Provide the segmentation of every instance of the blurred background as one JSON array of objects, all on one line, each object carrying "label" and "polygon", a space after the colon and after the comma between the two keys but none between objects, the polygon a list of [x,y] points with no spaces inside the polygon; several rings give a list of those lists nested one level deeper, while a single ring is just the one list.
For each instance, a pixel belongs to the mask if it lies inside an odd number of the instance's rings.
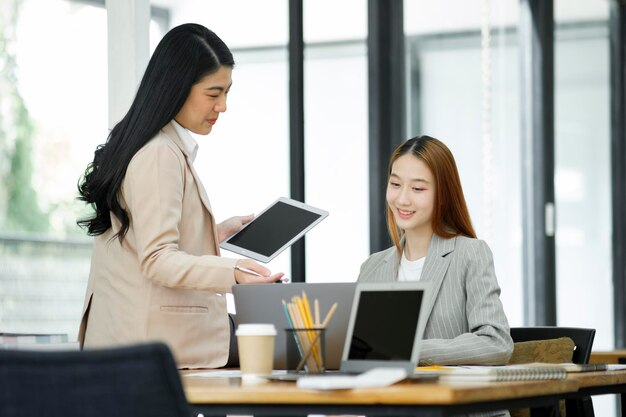
[{"label": "blurred background", "polygon": [[[105,0],[0,0],[0,331],[66,333],[75,340],[89,271],[91,241],[75,223],[87,210],[76,199],[78,181],[98,145],[105,142],[111,122],[109,70],[124,62],[110,62],[106,47],[116,23],[108,22]],[[523,181],[521,98],[520,2],[516,0],[403,0],[405,139],[425,133],[443,140],[455,155],[475,228],[492,249],[504,307],[512,327],[530,324],[525,313],[523,253],[524,238]],[[609,0],[554,0],[554,160],[556,299],[557,325],[597,328],[594,349],[614,348],[613,311],[609,47]],[[306,282],[354,281],[370,251],[370,218],[368,78],[368,4],[366,0],[307,0],[303,1],[304,79],[304,150],[305,202],[329,211],[329,217],[306,235]],[[151,51],[169,28],[185,22],[198,22],[215,31],[233,50],[236,63],[227,111],[209,136],[197,137],[200,147],[195,167],[202,178],[218,221],[231,216],[258,212],[278,197],[290,195],[289,64],[289,2],[285,0],[161,0],[151,2],[149,41]],[[268,265],[273,271],[291,272],[291,257],[288,249]]]}]

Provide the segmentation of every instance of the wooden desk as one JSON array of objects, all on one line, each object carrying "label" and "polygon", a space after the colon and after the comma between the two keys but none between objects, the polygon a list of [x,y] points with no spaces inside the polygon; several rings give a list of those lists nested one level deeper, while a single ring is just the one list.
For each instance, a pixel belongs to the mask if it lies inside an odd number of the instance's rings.
[{"label": "wooden desk", "polygon": [[566,395],[566,398],[570,398],[609,394],[621,394],[618,403],[618,415],[626,416],[626,371],[610,371],[606,372],[597,372],[591,373],[571,374],[568,379],[576,380],[579,385],[578,392],[574,395]]},{"label": "wooden desk", "polygon": [[578,373],[574,373],[568,374],[567,380],[578,382],[579,390],[589,388],[600,388],[608,392],[622,392],[621,390],[626,383],[626,370],[619,371],[592,372]]},{"label": "wooden desk", "polygon": [[[368,416],[384,415],[429,416],[451,416],[463,413],[529,407],[556,406],[559,399],[578,391],[581,381],[572,379],[561,381],[537,381],[494,383],[426,383],[404,382],[390,387],[333,391],[315,391],[298,389],[293,382],[274,382],[258,385],[241,385],[240,378],[213,377],[209,378],[193,377],[182,377],[187,398],[196,413],[202,413],[205,417],[229,414],[241,414],[259,416],[301,416],[309,414],[364,414]],[[623,378],[626,383],[626,371]]]},{"label": "wooden desk", "polygon": [[626,359],[626,350],[615,350],[613,351],[592,351],[589,362],[592,363],[597,363],[618,364],[620,359]]},{"label": "wooden desk", "polygon": [[298,389],[293,382],[273,382],[257,385],[242,385],[240,378],[183,376],[183,384],[188,401],[196,413],[202,413],[205,417],[229,414],[241,414],[259,416],[303,416],[309,414],[364,414],[368,416],[396,415],[417,416],[449,416],[468,413],[513,408],[557,406],[558,400],[565,398],[579,398],[587,396],[613,393],[626,394],[626,371],[611,371],[571,374],[563,381],[538,381],[491,383],[426,383],[404,382],[390,387],[333,391],[315,391]]}]

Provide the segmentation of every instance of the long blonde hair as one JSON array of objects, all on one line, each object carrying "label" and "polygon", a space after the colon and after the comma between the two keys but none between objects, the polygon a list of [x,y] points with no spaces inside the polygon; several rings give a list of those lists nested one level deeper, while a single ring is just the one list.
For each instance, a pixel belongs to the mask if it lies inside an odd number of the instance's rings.
[{"label": "long blonde hair", "polygon": [[[412,138],[397,147],[391,156],[388,168],[388,176],[390,175],[395,161],[400,157],[406,154],[411,154],[424,162],[433,174],[436,190],[432,221],[432,229],[435,234],[445,238],[450,238],[461,235],[467,237],[476,238],[476,236],[466,204],[458,171],[454,158],[448,147],[442,141],[426,135]],[[387,225],[390,236],[399,253],[403,253],[400,242],[405,232],[398,227],[391,209],[387,206]]]}]

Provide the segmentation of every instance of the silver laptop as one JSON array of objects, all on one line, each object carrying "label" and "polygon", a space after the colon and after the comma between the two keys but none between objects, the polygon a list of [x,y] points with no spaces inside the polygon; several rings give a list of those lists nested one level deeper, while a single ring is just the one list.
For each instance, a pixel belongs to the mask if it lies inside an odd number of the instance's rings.
[{"label": "silver laptop", "polygon": [[293,296],[301,296],[304,290],[309,300],[319,299],[320,311],[325,312],[329,311],[333,304],[337,302],[337,307],[326,329],[325,337],[326,369],[333,370],[339,369],[342,358],[342,352],[345,341],[356,283],[290,283],[286,284],[241,284],[233,286],[233,294],[236,312],[235,319],[236,324],[245,323],[273,323],[277,330],[274,354],[274,369],[287,369],[287,357],[286,334],[285,329],[289,328],[282,304],[282,300],[289,302]]},{"label": "silver laptop", "polygon": [[[361,283],[356,285],[343,350],[342,359],[339,371],[323,372],[328,375],[359,374],[375,368],[403,368],[411,379],[430,380],[436,379],[438,375],[431,373],[414,373],[419,359],[419,350],[427,318],[424,312],[429,294],[428,284],[420,282],[395,282],[391,283]],[[270,379],[285,380],[295,380],[308,374],[292,374],[275,375]]]},{"label": "silver laptop", "polygon": [[396,367],[406,369],[409,375],[413,374],[419,359],[419,349],[427,319],[424,312],[428,293],[428,284],[423,282],[393,282],[391,283],[361,283],[356,286],[343,352],[340,370],[347,373],[362,372],[379,367]]}]

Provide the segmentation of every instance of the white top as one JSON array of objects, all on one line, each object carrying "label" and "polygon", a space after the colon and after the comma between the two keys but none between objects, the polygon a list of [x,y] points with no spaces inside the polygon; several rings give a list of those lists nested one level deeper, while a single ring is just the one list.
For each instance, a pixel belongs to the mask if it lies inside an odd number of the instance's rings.
[{"label": "white top", "polygon": [[194,162],[197,154],[198,149],[198,145],[195,139],[190,135],[189,131],[174,120],[172,120],[172,123],[176,132],[182,140],[184,148],[188,155],[192,163]]},{"label": "white top", "polygon": [[414,261],[407,260],[404,250],[403,252],[400,265],[398,272],[398,281],[417,281],[420,279],[425,260],[427,258],[423,257]]}]

